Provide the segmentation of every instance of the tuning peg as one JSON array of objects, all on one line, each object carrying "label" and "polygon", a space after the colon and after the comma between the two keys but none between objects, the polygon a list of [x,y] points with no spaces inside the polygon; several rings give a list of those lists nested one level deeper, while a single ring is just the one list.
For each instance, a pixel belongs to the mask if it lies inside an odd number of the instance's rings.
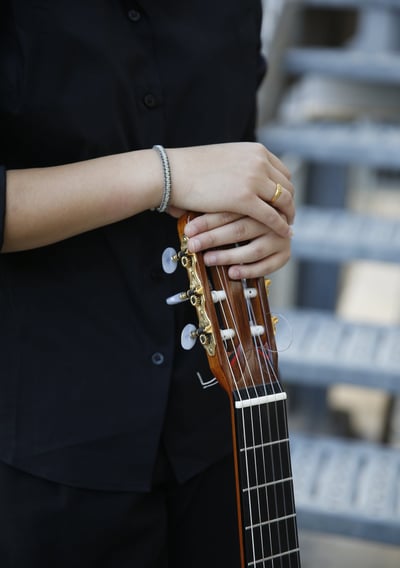
[{"label": "tuning peg", "polygon": [[212,289],[211,294],[213,302],[214,303],[222,302],[222,301],[226,300],[226,295],[225,291],[221,290],[217,291]]},{"label": "tuning peg", "polygon": [[265,333],[265,329],[264,326],[258,325],[250,325],[251,335],[254,337],[258,337],[264,334]]},{"label": "tuning peg", "polygon": [[176,305],[184,302],[188,300],[189,298],[187,292],[181,292],[169,297],[165,300],[168,305]]},{"label": "tuning peg", "polygon": [[177,269],[179,257],[175,249],[171,247],[167,247],[162,254],[162,267],[165,273],[171,274]]},{"label": "tuning peg", "polygon": [[[212,290],[211,293],[213,303],[217,303],[226,300],[227,296],[225,291],[223,290]],[[246,299],[250,299],[255,298],[258,294],[257,290],[254,288],[247,288],[245,289],[244,290],[244,295]]]},{"label": "tuning peg", "polygon": [[189,350],[193,348],[197,340],[198,335],[196,326],[192,324],[187,324],[183,329],[181,335],[181,344],[184,350]]}]

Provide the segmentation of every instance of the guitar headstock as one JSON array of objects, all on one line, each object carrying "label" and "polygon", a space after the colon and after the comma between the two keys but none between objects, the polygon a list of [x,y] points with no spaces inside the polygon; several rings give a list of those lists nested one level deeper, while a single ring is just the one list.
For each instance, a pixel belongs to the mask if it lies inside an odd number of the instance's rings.
[{"label": "guitar headstock", "polygon": [[275,341],[275,329],[276,321],[270,313],[267,291],[269,283],[263,277],[239,281],[230,280],[228,270],[225,266],[205,267],[202,253],[191,253],[187,247],[187,239],[184,233],[185,226],[195,215],[188,213],[181,217],[178,223],[178,231],[181,247],[177,257],[187,272],[189,283],[187,295],[197,314],[198,326],[191,331],[193,339],[198,338],[206,351],[210,368],[221,385],[230,394],[237,390],[262,387],[274,390],[274,384],[278,382],[277,351]]}]

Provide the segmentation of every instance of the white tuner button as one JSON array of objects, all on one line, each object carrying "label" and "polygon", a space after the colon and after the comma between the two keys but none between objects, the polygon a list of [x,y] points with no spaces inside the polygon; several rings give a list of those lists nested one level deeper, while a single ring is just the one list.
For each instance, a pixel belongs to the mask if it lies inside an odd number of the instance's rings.
[{"label": "white tuner button", "polygon": [[171,296],[166,299],[166,303],[169,305],[176,305],[186,301],[189,299],[187,293],[188,292],[180,292]]},{"label": "white tuner button", "polygon": [[178,259],[176,250],[171,247],[167,247],[162,254],[162,267],[165,273],[172,274],[176,269],[178,265]]},{"label": "white tuner button", "polygon": [[250,327],[251,331],[251,335],[254,337],[257,337],[262,335],[265,333],[265,329],[264,326],[258,325],[251,325]]},{"label": "white tuner button", "polygon": [[233,339],[235,336],[236,335],[234,330],[232,329],[222,329],[221,332],[221,337],[223,341],[227,341]]},{"label": "white tuner button", "polygon": [[226,300],[226,295],[225,291],[221,290],[218,291],[214,290],[211,293],[213,303],[221,302],[225,300]]},{"label": "white tuner button", "polygon": [[193,348],[197,340],[197,329],[195,325],[191,324],[187,324],[183,329],[181,335],[181,345],[185,350],[189,350]]},{"label": "white tuner button", "polygon": [[244,290],[244,294],[246,299],[250,299],[255,297],[259,294],[258,293],[256,288],[247,288]]}]

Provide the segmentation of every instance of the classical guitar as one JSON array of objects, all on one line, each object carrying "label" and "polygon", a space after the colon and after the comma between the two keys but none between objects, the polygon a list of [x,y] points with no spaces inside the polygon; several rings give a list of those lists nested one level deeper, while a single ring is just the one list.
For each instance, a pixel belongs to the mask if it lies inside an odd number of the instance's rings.
[{"label": "classical guitar", "polygon": [[187,214],[178,221],[180,252],[173,254],[173,261],[180,262],[187,271],[190,287],[179,299],[189,299],[197,313],[198,326],[187,325],[183,333],[183,346],[188,349],[198,338],[205,349],[211,371],[230,398],[237,493],[237,503],[241,556],[241,567],[270,568],[300,568],[300,561],[287,421],[286,395],[279,381],[277,353],[274,329],[276,322],[270,313],[265,278],[237,281],[229,279],[226,267],[205,268],[201,253],[195,254],[188,251],[184,228],[193,215]]}]

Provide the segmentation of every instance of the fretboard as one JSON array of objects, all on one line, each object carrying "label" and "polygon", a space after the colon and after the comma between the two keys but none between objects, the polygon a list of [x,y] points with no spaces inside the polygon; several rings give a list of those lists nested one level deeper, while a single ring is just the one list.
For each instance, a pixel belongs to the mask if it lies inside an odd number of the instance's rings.
[{"label": "fretboard", "polygon": [[282,392],[276,394],[265,391],[264,387],[255,389],[244,389],[234,393],[234,414],[238,460],[242,527],[245,562],[245,567],[264,568],[300,568],[300,560],[288,434],[286,406],[286,395]]}]

